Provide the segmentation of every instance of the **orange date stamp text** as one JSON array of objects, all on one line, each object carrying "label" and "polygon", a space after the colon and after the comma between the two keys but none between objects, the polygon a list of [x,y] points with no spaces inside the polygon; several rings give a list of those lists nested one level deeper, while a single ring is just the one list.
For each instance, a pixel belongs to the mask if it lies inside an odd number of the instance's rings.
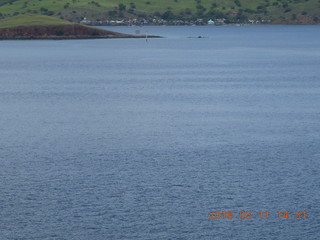
[{"label": "orange date stamp text", "polygon": [[267,219],[271,218],[286,219],[306,219],[307,217],[307,213],[304,209],[304,211],[247,211],[241,210],[243,211],[210,211],[208,212],[209,214],[208,218],[213,220],[218,219]]}]

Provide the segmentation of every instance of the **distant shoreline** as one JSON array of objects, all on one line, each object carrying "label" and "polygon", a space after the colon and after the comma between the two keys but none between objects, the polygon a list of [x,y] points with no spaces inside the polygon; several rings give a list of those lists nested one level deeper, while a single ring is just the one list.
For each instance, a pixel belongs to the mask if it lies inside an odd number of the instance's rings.
[{"label": "distant shoreline", "polygon": [[[0,28],[0,40],[60,40],[93,39],[101,39],[124,38],[145,38],[147,35],[135,35],[119,33],[97,28],[77,24],[73,25],[63,25],[41,26],[27,26],[8,28]],[[158,38],[160,37],[151,35],[147,38]]]},{"label": "distant shoreline", "polygon": [[225,19],[218,19],[206,21],[202,20],[204,19],[200,19],[193,21],[189,21],[177,20],[169,21],[159,20],[155,21],[141,20],[134,20],[136,21],[121,19],[123,20],[112,20],[96,21],[92,21],[85,19],[78,23],[90,26],[217,26],[240,25],[254,25],[252,26],[261,25],[320,25],[319,23],[303,22],[305,23],[289,22],[284,23],[278,22],[274,22],[270,20],[250,20],[246,22],[229,22]]},{"label": "distant shoreline", "polygon": [[100,27],[141,27],[148,26],[163,27],[161,26],[168,27],[179,27],[179,26],[183,27],[187,26],[198,27],[213,27],[232,26],[320,26],[320,24],[286,24],[274,23],[270,23],[268,24],[232,24],[214,25],[207,24],[203,25],[191,25],[187,24],[183,25],[173,25],[169,24],[165,25],[156,25],[152,24],[138,25],[89,25],[87,26]]}]

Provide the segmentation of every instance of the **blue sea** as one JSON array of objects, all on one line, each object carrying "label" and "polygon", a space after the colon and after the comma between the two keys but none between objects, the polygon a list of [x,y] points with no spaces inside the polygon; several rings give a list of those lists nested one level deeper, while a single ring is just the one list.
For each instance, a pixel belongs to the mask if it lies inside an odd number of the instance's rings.
[{"label": "blue sea", "polygon": [[[78,40],[0,41],[0,238],[4,240],[103,240],[196,239],[241,240],[247,239],[316,240],[320,238],[320,26],[179,26],[157,26],[103,27],[110,30],[134,34],[138,29],[141,34],[159,35],[164,38]],[[212,219],[210,211],[224,211],[230,215]]]}]

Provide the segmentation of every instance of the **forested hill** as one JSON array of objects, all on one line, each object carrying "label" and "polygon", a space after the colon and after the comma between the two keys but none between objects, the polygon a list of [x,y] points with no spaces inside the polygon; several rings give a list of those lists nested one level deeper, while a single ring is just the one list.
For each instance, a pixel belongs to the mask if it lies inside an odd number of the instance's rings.
[{"label": "forested hill", "polygon": [[32,13],[52,16],[56,16],[61,18],[78,22],[85,18],[91,21],[120,20],[125,19],[145,19],[149,20],[156,19],[160,19],[168,21],[181,20],[189,20],[202,19],[206,21],[210,19],[224,19],[228,23],[246,23],[254,21],[278,24],[320,24],[320,0],[0,0],[0,18],[4,18],[24,13]]}]

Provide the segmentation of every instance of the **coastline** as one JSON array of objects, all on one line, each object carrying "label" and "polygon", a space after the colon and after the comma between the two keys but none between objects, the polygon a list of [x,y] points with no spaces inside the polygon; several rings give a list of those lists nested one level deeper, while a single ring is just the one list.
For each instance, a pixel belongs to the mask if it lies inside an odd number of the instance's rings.
[{"label": "coastline", "polygon": [[[99,39],[122,38],[145,38],[145,35],[134,35],[115,32],[88,26],[85,26],[77,24],[71,25],[62,25],[40,26],[25,26],[10,28],[0,28],[0,40],[59,40],[92,39]],[[148,35],[148,38],[161,38],[158,36]]]}]

